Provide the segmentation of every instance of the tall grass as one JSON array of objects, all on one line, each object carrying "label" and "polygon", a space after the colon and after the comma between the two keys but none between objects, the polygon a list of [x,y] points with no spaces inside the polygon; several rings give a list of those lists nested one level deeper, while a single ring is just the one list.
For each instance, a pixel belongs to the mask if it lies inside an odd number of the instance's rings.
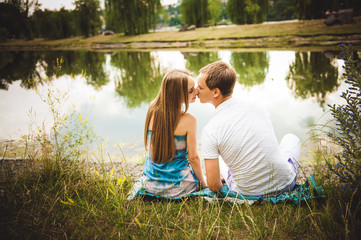
[{"label": "tall grass", "polygon": [[154,239],[162,238],[169,239],[288,239],[292,238],[313,239],[360,239],[360,200],[355,198],[355,193],[346,193],[338,191],[324,182],[325,189],[329,197],[323,202],[312,201],[296,205],[288,203],[277,204],[259,203],[250,206],[246,204],[240,205],[227,202],[218,201],[210,203],[201,198],[188,198],[176,201],[166,200],[158,200],[140,197],[132,201],[126,201],[127,195],[133,181],[123,172],[117,172],[113,169],[109,171],[105,170],[100,166],[95,170],[80,162],[68,161],[61,162],[49,161],[29,169],[18,177],[8,178],[6,182],[1,182],[0,210],[1,238],[6,239]]}]

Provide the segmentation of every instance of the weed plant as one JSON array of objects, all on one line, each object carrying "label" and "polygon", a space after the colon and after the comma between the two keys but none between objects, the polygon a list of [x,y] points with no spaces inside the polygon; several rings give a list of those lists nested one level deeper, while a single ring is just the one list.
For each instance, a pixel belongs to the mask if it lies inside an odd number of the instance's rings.
[{"label": "weed plant", "polygon": [[341,105],[334,105],[330,106],[331,112],[336,122],[336,127],[335,132],[330,132],[329,136],[340,146],[342,147],[342,155],[336,155],[337,163],[335,165],[327,161],[330,170],[338,177],[338,181],[341,182],[344,190],[355,191],[361,186],[361,106],[361,65],[354,58],[351,45],[342,45],[342,52],[344,56],[345,65],[343,67],[346,71],[343,75],[346,80],[344,81],[350,86],[347,90],[341,94],[341,98],[345,100],[345,104]]},{"label": "weed plant", "polygon": [[[34,141],[42,147],[27,152],[33,160],[34,164],[20,175],[11,175],[0,182],[0,239],[297,239],[360,239],[360,201],[356,197],[355,191],[340,191],[328,179],[330,172],[318,172],[318,180],[323,183],[328,196],[323,202],[310,201],[298,204],[283,203],[279,204],[257,203],[250,205],[217,201],[210,203],[199,197],[189,198],[177,201],[140,198],[127,202],[127,194],[134,182],[125,171],[114,166],[107,168],[100,143],[98,155],[87,153],[88,140],[94,137],[90,128],[82,117],[77,116],[70,125],[66,116],[56,109],[59,104],[53,104],[54,124],[50,133],[45,133],[43,128],[38,129],[40,133],[28,138],[29,146],[33,146],[29,141]],[[320,149],[317,157],[332,158]],[[97,166],[87,164],[95,158]],[[64,99],[57,97],[57,102],[62,103]],[[50,92],[49,98],[57,94]],[[84,126],[73,128],[79,124]]]}]

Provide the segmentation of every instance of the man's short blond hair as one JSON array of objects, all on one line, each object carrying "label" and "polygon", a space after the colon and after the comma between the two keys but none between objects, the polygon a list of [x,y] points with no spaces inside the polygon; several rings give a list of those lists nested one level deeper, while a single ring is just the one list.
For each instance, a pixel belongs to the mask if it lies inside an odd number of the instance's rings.
[{"label": "man's short blond hair", "polygon": [[233,89],[235,85],[237,76],[235,71],[231,66],[224,62],[220,61],[216,61],[216,62],[211,63],[200,69],[200,73],[206,76],[206,78],[205,82],[207,86],[210,90],[217,88],[221,91],[222,96],[225,97],[229,96],[233,93]]}]

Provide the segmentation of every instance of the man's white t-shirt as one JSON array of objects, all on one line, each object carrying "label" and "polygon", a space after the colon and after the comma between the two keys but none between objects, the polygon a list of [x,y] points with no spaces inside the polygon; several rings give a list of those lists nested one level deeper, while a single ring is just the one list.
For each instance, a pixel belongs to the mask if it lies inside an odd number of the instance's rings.
[{"label": "man's white t-shirt", "polygon": [[262,195],[282,190],[291,184],[296,175],[287,158],[281,154],[279,145],[275,136],[272,124],[265,110],[259,107],[245,103],[232,97],[219,105],[216,109],[216,113],[204,128],[202,134],[202,155],[204,159],[215,159],[221,157],[228,167],[232,178],[232,184],[230,189],[244,195]]}]

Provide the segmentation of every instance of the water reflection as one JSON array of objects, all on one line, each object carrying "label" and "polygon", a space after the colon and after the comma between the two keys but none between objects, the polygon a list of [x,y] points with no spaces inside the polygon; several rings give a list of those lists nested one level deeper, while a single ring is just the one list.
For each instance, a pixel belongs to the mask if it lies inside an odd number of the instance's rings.
[{"label": "water reflection", "polygon": [[[97,89],[105,85],[109,82],[109,78],[105,72],[103,67],[106,57],[104,53],[81,51],[57,51],[41,52],[24,51],[20,52],[0,52],[0,77],[1,75],[0,89],[6,89],[13,81],[20,80],[23,87],[29,89],[34,87],[47,81],[51,81],[64,75],[77,75],[82,74],[86,79],[88,84],[93,86]],[[45,77],[41,74],[45,70]],[[60,59],[65,60],[60,64]],[[61,65],[61,69],[59,68],[59,64]]]},{"label": "water reflection", "polygon": [[267,52],[232,52],[231,59],[230,63],[234,68],[239,76],[238,77],[239,83],[245,86],[250,87],[261,84],[265,81],[269,66],[269,57]]},{"label": "water reflection", "polygon": [[124,97],[128,108],[132,108],[139,107],[143,103],[148,103],[154,99],[160,88],[162,78],[164,74],[161,70],[159,62],[156,62],[149,52],[119,52],[111,57],[111,65],[121,70],[121,74],[120,78],[116,79],[116,92],[119,96]]},{"label": "water reflection", "polygon": [[201,68],[210,63],[220,60],[220,59],[217,52],[200,52],[196,53],[192,52],[183,52],[182,54],[187,61],[186,64],[186,68],[190,71],[196,73],[198,73]]},{"label": "water reflection", "polygon": [[[336,103],[339,98],[340,81],[338,81],[340,61],[330,58],[319,52],[299,53],[282,51],[272,52],[233,52],[229,51],[211,52],[171,52],[167,51],[145,52],[126,52],[104,53],[81,51],[53,51],[49,52],[0,52],[0,87],[6,91],[0,91],[0,138],[7,138],[20,128],[24,134],[27,130],[28,118],[25,113],[30,107],[41,106],[43,110],[38,112],[39,120],[47,118],[47,111],[32,89],[37,84],[38,91],[49,86],[68,91],[80,112],[96,125],[96,130],[105,138],[109,137],[109,145],[125,144],[123,150],[127,157],[143,154],[144,148],[142,141],[143,125],[148,103],[153,99],[159,90],[162,77],[169,68],[186,68],[193,72],[196,76],[201,68],[209,63],[220,60],[230,63],[236,69],[238,76],[234,96],[247,98],[251,101],[259,101],[270,111],[277,138],[281,139],[285,133],[292,132],[304,139],[308,131],[307,124],[316,122],[324,113],[324,109],[319,106],[328,103]],[[199,139],[202,129],[214,113],[214,108],[208,104],[202,104],[198,101],[191,105],[189,111],[197,117]],[[57,61],[60,57],[64,60],[60,72]],[[119,149],[115,147],[115,151],[119,156]]]},{"label": "water reflection", "polygon": [[338,69],[337,65],[335,65],[333,60],[326,57],[323,53],[315,52],[303,52],[301,53],[295,53],[295,60],[289,67],[289,72],[286,78],[288,85],[294,92],[296,96],[305,99],[312,97],[316,97],[317,100],[321,106],[324,106],[325,100],[327,94],[335,91],[339,87],[338,78]]},{"label": "water reflection", "polygon": [[34,87],[31,83],[36,82],[40,82],[41,80],[40,74],[37,68],[37,64],[40,59],[40,54],[35,52],[20,52],[16,53],[12,52],[0,52],[0,89],[8,89],[9,85],[11,85],[13,81],[20,80],[21,82],[21,86],[27,89]]},{"label": "water reflection", "polygon": [[[105,85],[109,82],[109,78],[106,73],[104,69],[105,59],[106,61],[106,55],[103,53],[83,51],[62,51],[60,52],[51,52],[43,54],[42,59],[47,65],[46,71],[46,75],[50,77],[55,77],[57,78],[63,75],[77,75],[81,74],[85,77],[88,84],[92,86],[96,89],[100,89],[101,87]],[[58,63],[57,58],[61,58],[64,60],[59,71],[58,67]]]}]

